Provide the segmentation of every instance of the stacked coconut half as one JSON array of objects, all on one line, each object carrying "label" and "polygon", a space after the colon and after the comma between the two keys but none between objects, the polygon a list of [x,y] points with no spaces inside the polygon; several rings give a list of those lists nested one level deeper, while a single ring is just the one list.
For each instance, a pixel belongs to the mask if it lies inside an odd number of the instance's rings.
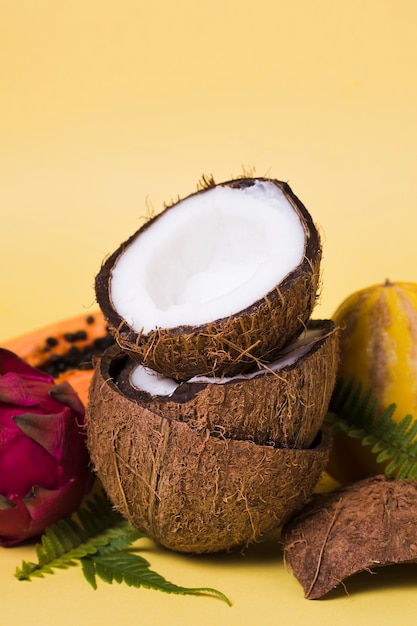
[{"label": "stacked coconut half", "polygon": [[338,336],[331,320],[311,320],[319,279],[321,248],[317,230],[307,210],[284,182],[263,178],[241,178],[220,184],[212,184],[165,209],[136,232],[107,259],[96,278],[96,297],[116,341],[96,363],[87,410],[88,444],[94,467],[115,507],[140,531],[173,550],[198,553],[224,550],[256,541],[265,533],[283,524],[310,496],[328,460],[329,435],[322,425],[335,380],[338,357]]}]

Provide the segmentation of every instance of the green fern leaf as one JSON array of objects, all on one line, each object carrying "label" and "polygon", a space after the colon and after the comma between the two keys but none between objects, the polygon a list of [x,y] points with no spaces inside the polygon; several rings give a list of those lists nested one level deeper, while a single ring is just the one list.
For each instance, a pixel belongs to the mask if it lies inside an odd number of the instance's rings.
[{"label": "green fern leaf", "polygon": [[87,502],[72,518],[62,520],[48,527],[41,538],[41,542],[35,546],[38,562],[23,561],[21,567],[16,569],[15,576],[20,580],[30,580],[35,577],[41,578],[59,568],[63,569],[80,562],[83,575],[87,582],[96,590],[98,577],[108,583],[117,582],[126,584],[133,587],[142,587],[172,593],[187,595],[211,595],[223,600],[230,606],[230,600],[220,591],[210,588],[188,588],[175,585],[151,570],[149,562],[141,556],[127,551],[136,540],[144,536],[137,531],[118,513],[112,508],[103,492]]},{"label": "green fern leaf", "polygon": [[97,588],[95,566],[92,560],[88,558],[81,558],[80,561],[84,577],[87,581],[93,588],[95,591]]},{"label": "green fern leaf", "polygon": [[63,547],[58,538],[55,534],[48,529],[48,533],[47,531],[42,538],[42,543],[37,545],[36,548],[38,560],[40,565],[46,564],[56,556],[54,555],[62,554],[64,551]]},{"label": "green fern leaf", "polygon": [[108,534],[111,536],[111,540],[109,543],[102,545],[97,548],[96,554],[103,555],[110,554],[114,552],[118,552],[127,548],[132,545],[132,543],[138,539],[145,537],[145,535],[140,534],[134,529],[125,521],[125,532],[121,533],[121,534],[117,532]]},{"label": "green fern leaf", "polygon": [[402,438],[405,446],[417,453],[417,442],[416,438],[417,434],[417,420],[413,422],[413,416],[409,414],[404,419],[405,424],[404,431]]},{"label": "green fern leaf", "polygon": [[[417,422],[412,424],[413,418],[412,414],[407,414],[398,426],[397,429],[397,435],[401,437],[404,443],[410,444],[414,438],[417,433]],[[410,436],[410,430],[411,432],[411,439]]]},{"label": "green fern leaf", "polygon": [[20,568],[16,568],[15,576],[20,580],[29,580],[32,575],[36,577],[36,572],[39,564],[33,562],[27,561],[23,561]]},{"label": "green fern leaf", "polygon": [[405,478],[409,477],[412,473],[412,471],[416,463],[414,459],[408,458],[404,458],[403,462],[399,469],[397,473],[397,478],[402,479],[400,478]]},{"label": "green fern leaf", "polygon": [[349,431],[349,435],[353,438],[360,439],[363,441],[363,439],[366,433],[366,430],[361,428],[362,429],[353,428]]},{"label": "green fern leaf", "polygon": [[96,553],[98,549],[107,546],[114,551],[131,544],[141,536],[120,515],[115,513],[103,494],[97,494],[94,501],[90,501],[84,509],[80,509],[77,516],[79,520],[83,519],[85,523],[78,522],[73,519],[64,519],[48,527],[41,538],[41,542],[35,546],[38,563],[24,562],[21,567],[16,569],[15,576],[20,580],[27,580],[34,576],[41,577],[45,574],[52,573],[54,568],[64,568],[75,563],[78,559]]},{"label": "green fern leaf", "polygon": [[366,433],[366,431],[362,431],[362,433],[361,442],[363,446],[372,446],[376,445],[376,441],[374,436]]},{"label": "green fern leaf", "polygon": [[151,570],[148,562],[141,556],[127,552],[121,552],[108,555],[94,555],[82,560],[91,562],[88,566],[90,576],[94,568],[95,574],[93,577],[93,586],[96,584],[95,579],[97,574],[103,581],[108,583],[117,582],[119,584],[123,582],[129,586],[138,588],[143,587],[167,593],[172,593],[184,595],[210,595],[215,596],[224,601],[230,606],[230,601],[224,594],[213,588],[191,588],[179,586],[168,581],[162,576]]},{"label": "green fern leaf", "polygon": [[392,475],[396,473],[399,468],[403,465],[403,461],[401,457],[397,456],[392,458],[388,464],[386,465],[385,472],[388,475]]},{"label": "green fern leaf", "polygon": [[[376,459],[377,463],[383,464],[384,463],[392,458],[392,453],[391,449],[384,446],[382,450],[377,455]],[[372,452],[376,453],[375,447],[374,447]]]},{"label": "green fern leaf", "polygon": [[345,380],[339,378],[336,383],[325,419],[334,432],[342,432],[353,438],[360,439],[362,444],[370,447],[378,463],[387,463],[385,467],[381,467],[381,471],[388,475],[395,474],[398,479],[404,478],[410,481],[417,480],[417,424],[412,415],[407,415],[398,422],[394,417],[397,405],[393,404],[380,410],[377,399],[373,396],[370,390],[362,391],[361,384],[355,384],[353,379]]}]

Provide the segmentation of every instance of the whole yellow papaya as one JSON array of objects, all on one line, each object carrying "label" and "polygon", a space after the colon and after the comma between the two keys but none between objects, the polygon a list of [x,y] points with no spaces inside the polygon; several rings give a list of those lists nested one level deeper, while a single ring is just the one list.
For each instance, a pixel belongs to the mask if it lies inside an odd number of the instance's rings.
[{"label": "whole yellow papaya", "polygon": [[[388,280],[385,283],[368,287],[354,293],[341,303],[332,317],[340,328],[340,357],[339,376],[346,380],[351,378],[362,385],[363,390],[370,389],[378,401],[378,406],[381,410],[394,402],[397,407],[393,417],[398,422],[407,414],[413,414],[417,419],[417,284],[409,282],[392,282]],[[333,477],[343,482],[347,482],[382,472],[384,468],[376,462],[376,455],[372,453],[369,446],[362,446],[360,441],[339,433],[334,436],[334,443],[328,470]]]}]

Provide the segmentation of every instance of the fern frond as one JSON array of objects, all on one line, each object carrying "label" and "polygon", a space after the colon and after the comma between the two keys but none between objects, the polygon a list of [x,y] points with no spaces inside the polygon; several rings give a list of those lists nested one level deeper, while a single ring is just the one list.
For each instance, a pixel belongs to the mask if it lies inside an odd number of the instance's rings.
[{"label": "fern frond", "polygon": [[15,577],[21,580],[30,580],[35,577],[43,578],[45,574],[53,573],[56,568],[66,568],[80,562],[84,577],[93,588],[97,589],[97,576],[108,583],[117,582],[126,584],[133,587],[142,587],[170,593],[186,595],[209,595],[219,598],[231,606],[229,599],[220,591],[210,588],[189,588],[175,585],[150,569],[150,564],[145,558],[127,550],[136,540],[144,536],[137,531],[118,513],[114,510],[103,492],[85,503],[72,518],[62,520],[48,527],[41,538],[41,542],[35,546],[38,562],[23,562],[20,568],[16,568]]},{"label": "fern frond", "polygon": [[77,515],[79,522],[72,518],[61,520],[47,528],[41,538],[41,542],[35,546],[38,563],[23,562],[21,568],[16,569],[15,576],[20,580],[28,580],[32,577],[42,577],[47,573],[52,573],[54,568],[66,568],[85,556],[94,554],[100,549],[107,548],[108,552],[115,551],[128,546],[141,536],[138,532],[131,527],[127,521],[114,511],[103,494],[97,494],[94,499],[88,502],[85,507],[80,509]]},{"label": "fern frond", "polygon": [[96,589],[96,575],[104,581],[110,584],[114,582],[121,583],[123,582],[129,586],[138,588],[142,587],[159,591],[184,595],[210,595],[215,596],[224,601],[231,607],[231,601],[222,593],[215,589],[209,588],[191,588],[179,586],[166,580],[165,578],[150,569],[150,564],[144,558],[139,555],[128,552],[120,552],[106,555],[98,554],[82,559],[83,565],[86,569],[87,575],[90,583]]},{"label": "fern frond", "polygon": [[86,580],[93,588],[95,591],[97,588],[96,577],[95,566],[92,560],[88,558],[81,558],[80,561],[83,575]]},{"label": "fern frond", "polygon": [[334,432],[342,432],[351,437],[361,440],[362,445],[370,446],[378,463],[387,463],[386,467],[381,467],[381,471],[388,475],[395,474],[398,479],[404,478],[410,481],[417,480],[417,424],[412,415],[407,415],[398,421],[394,417],[397,405],[393,404],[380,410],[377,399],[372,394],[370,390],[362,391],[361,384],[354,383],[353,379],[345,380],[339,378],[336,383],[325,419]]}]

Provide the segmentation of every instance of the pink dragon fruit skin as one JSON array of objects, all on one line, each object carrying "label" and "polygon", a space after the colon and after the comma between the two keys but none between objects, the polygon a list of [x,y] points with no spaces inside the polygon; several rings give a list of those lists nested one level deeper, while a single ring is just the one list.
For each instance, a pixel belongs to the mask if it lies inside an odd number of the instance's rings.
[{"label": "pink dragon fruit skin", "polygon": [[33,368],[12,352],[0,348],[0,546],[11,546],[42,533],[47,526],[72,514],[78,507],[91,486],[93,479],[89,464],[89,457],[85,442],[84,406],[75,392],[67,382],[56,384],[51,376]]}]

